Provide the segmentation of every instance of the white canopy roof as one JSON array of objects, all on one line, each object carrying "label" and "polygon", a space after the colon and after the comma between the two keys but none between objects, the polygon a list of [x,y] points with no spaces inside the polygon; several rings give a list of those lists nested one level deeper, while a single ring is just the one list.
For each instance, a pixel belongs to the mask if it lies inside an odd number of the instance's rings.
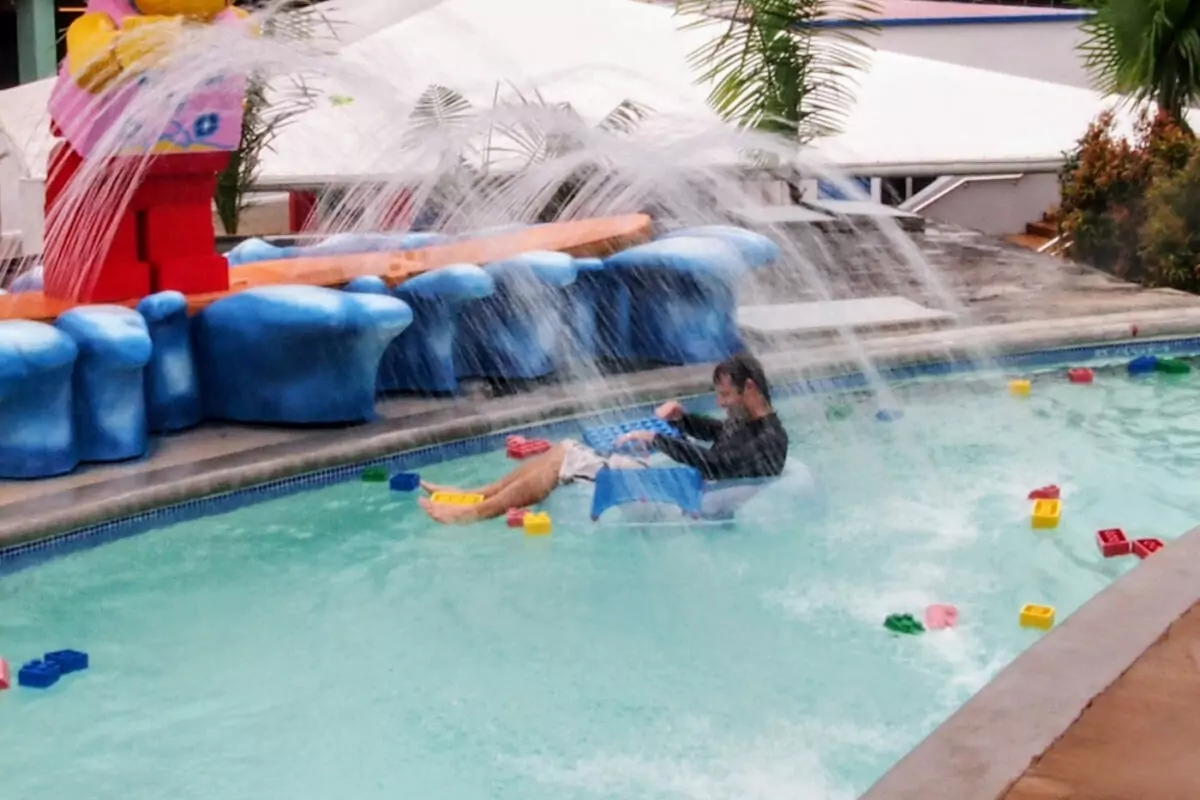
[{"label": "white canopy roof", "polygon": [[[286,129],[273,152],[265,155],[262,178],[270,186],[345,180],[410,170],[412,154],[399,145],[410,108],[424,89],[435,82],[459,91],[478,108],[491,108],[496,92],[538,93],[548,102],[568,102],[586,120],[593,123],[626,98],[654,108],[660,126],[713,129],[716,121],[685,57],[710,31],[683,30],[671,8],[628,0],[444,0],[333,0],[327,13],[339,35],[338,45],[326,47],[326,75],[317,80],[325,100]],[[938,172],[999,162],[997,169],[1058,162],[1100,111],[1113,104],[1095,92],[885,52],[874,52],[872,70],[857,77],[857,102],[842,134],[816,143],[815,150],[831,162],[869,174],[872,170]],[[49,138],[46,107],[51,81],[43,81],[0,92],[0,126],[17,149],[25,174],[43,177]],[[339,95],[352,101],[335,104],[329,98]]]}]

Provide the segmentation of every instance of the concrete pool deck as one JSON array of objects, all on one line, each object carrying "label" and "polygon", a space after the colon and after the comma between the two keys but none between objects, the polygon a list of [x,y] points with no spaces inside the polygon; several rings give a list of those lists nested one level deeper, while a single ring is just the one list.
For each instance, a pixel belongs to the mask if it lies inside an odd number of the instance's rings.
[{"label": "concrete pool deck", "polygon": [[[1073,797],[1196,798],[1196,782],[1181,761],[1159,761],[1163,774],[1120,783],[1139,790],[1121,795],[1114,782],[1101,794],[1092,780],[1104,764],[1119,770],[1140,747],[1168,747],[1149,737],[1158,726],[1175,733],[1177,750],[1153,750],[1155,757],[1190,756],[1200,745],[1200,727],[1172,719],[1193,710],[1168,695],[1170,690],[1200,696],[1187,674],[1200,656],[1200,612],[1183,617],[1200,599],[1200,528],[1171,543],[1167,550],[1124,575],[1017,659],[869,790],[863,800],[1042,800]],[[0,481],[0,548],[195,498],[438,443],[612,407],[704,392],[709,388],[710,365],[649,370],[595,381],[555,384],[500,398],[391,399],[380,402],[381,420],[362,426],[300,430],[212,424],[157,441],[150,457],[131,463],[90,467],[56,479],[25,482]],[[1026,352],[1078,345],[1200,335],[1200,298],[1176,292],[1140,289],[1088,269],[1059,262],[973,233],[933,227],[920,242],[926,259],[940,268],[945,293],[931,292],[927,282],[874,273],[867,264],[833,288],[839,297],[897,296],[960,315],[958,326],[917,332],[861,330],[856,344],[829,333],[760,353],[775,381],[858,371],[864,358],[885,366]],[[1154,683],[1170,673],[1179,677],[1156,695]],[[802,302],[813,298],[778,293],[773,302]],[[1123,726],[1141,734],[1133,745]]]}]

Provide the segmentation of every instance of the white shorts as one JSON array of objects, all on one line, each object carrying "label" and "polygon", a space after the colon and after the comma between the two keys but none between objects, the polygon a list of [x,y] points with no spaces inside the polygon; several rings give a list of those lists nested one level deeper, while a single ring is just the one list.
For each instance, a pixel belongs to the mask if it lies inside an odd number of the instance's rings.
[{"label": "white shorts", "polygon": [[607,458],[600,455],[590,448],[574,440],[567,439],[562,442],[565,452],[559,473],[559,484],[568,484],[577,480],[593,481],[601,469],[607,466],[613,469],[638,469],[648,467],[647,463],[635,458],[615,453]]}]

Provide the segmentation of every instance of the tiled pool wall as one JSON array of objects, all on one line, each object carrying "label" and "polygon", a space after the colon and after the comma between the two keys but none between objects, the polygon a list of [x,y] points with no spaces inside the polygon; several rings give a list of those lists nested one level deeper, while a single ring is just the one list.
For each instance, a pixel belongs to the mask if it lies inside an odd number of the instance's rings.
[{"label": "tiled pool wall", "polygon": [[[415,471],[433,464],[501,449],[507,436],[515,434],[553,439],[578,436],[586,426],[635,420],[651,415],[658,402],[651,402],[523,426],[424,447],[357,463],[333,467],[217,494],[204,496],[0,549],[0,575],[26,568],[46,560],[168,525],[231,511],[248,505],[359,478],[365,467],[380,465],[392,472]],[[928,362],[880,369],[881,379],[892,382],[966,374],[986,369],[1031,370],[1086,363],[1115,362],[1147,354],[1185,356],[1200,355],[1200,336],[1165,340],[1133,341],[1092,346],[1078,346],[998,356],[986,362],[963,360]],[[860,372],[782,382],[773,387],[776,398],[869,391],[869,378]]]}]

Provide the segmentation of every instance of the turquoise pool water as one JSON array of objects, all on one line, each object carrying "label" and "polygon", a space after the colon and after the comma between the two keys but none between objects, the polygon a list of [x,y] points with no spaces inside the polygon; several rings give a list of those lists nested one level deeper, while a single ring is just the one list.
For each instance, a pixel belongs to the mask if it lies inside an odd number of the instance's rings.
[{"label": "turquoise pool water", "polygon": [[[782,402],[794,450],[821,478],[829,498],[824,517],[782,492],[733,527],[634,527],[586,522],[586,493],[562,494],[552,506],[558,525],[549,539],[528,539],[499,521],[470,528],[437,528],[415,510],[414,500],[377,485],[350,482],[139,535],[0,577],[0,654],[15,664],[52,648],[89,650],[94,666],[44,692],[23,689],[0,693],[0,777],[4,797],[158,800],[473,798],[704,798],[854,798],[1041,634],[1017,626],[1018,608],[1027,601],[1056,605],[1060,621],[1137,560],[1102,560],[1092,540],[1096,529],[1115,526],[1142,535],[1173,539],[1197,522],[1196,476],[1200,466],[1200,377],[1132,379],[1115,370],[1088,386],[1069,385],[1059,372],[1039,376],[1030,399],[1010,398],[1001,381],[944,380],[900,387],[906,413],[901,422],[878,423],[866,398],[848,420],[829,424],[817,397]],[[920,612],[931,602],[955,603],[962,613],[958,630],[901,638],[882,629],[887,613]],[[1050,481],[1064,486],[1065,514],[1057,532],[1032,532],[1026,492]],[[511,465],[498,453],[429,467],[427,477],[463,484],[486,479]]]}]

